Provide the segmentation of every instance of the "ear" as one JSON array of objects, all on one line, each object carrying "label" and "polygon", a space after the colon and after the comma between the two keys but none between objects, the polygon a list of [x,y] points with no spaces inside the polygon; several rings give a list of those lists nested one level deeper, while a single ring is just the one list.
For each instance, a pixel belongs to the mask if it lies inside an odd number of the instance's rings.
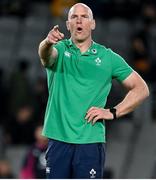
[{"label": "ear", "polygon": [[68,32],[70,30],[69,25],[69,21],[66,21],[66,25]]},{"label": "ear", "polygon": [[95,29],[96,25],[94,18],[92,21],[91,28],[93,31]]}]

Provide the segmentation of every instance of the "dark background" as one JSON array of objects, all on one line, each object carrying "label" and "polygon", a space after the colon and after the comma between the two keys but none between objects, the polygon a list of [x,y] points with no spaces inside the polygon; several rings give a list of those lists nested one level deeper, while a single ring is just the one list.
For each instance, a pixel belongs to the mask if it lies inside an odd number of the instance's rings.
[{"label": "dark background", "polygon": [[[155,69],[156,65],[156,1],[148,0],[86,0],[82,1],[70,0],[1,0],[0,3],[0,178],[20,178],[22,169],[24,166],[27,153],[36,142],[36,138],[34,134],[36,127],[43,124],[44,116],[48,93],[47,89],[45,69],[41,66],[38,54],[38,44],[45,38],[47,34],[54,25],[58,24],[61,32],[65,33],[65,38],[69,38],[69,34],[66,29],[65,22],[67,18],[67,12],[74,2],[82,2],[90,6],[93,11],[96,22],[96,29],[93,34],[94,40],[110,48],[121,55],[145,80],[149,86],[150,90],[150,97],[138,108],[132,113],[124,117],[113,122],[107,122],[107,147],[106,170],[105,178],[156,178],[156,87]],[[113,86],[106,106],[111,107],[119,102],[125,94],[124,90],[117,82],[113,82]],[[38,162],[36,160],[33,166],[37,168]]]}]

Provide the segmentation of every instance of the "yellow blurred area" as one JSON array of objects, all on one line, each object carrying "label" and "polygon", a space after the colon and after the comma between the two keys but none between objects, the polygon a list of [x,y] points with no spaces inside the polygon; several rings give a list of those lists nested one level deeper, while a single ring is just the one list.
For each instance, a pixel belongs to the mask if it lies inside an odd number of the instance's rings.
[{"label": "yellow blurred area", "polygon": [[136,61],[134,65],[136,69],[142,72],[146,72],[150,70],[150,66],[149,62],[145,59],[140,59]]},{"label": "yellow blurred area", "polygon": [[50,4],[50,10],[53,16],[58,17],[64,17],[62,16],[67,15],[67,13],[71,6],[78,2],[78,0],[52,0]]}]

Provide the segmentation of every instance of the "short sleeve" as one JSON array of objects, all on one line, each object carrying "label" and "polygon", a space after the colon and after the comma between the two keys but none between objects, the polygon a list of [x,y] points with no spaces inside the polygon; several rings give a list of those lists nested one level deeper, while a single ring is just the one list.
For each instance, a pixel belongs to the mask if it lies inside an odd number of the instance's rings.
[{"label": "short sleeve", "polygon": [[110,51],[111,55],[112,69],[112,78],[115,79],[116,79],[121,82],[127,78],[133,71],[133,70],[121,56],[111,50]]},{"label": "short sleeve", "polygon": [[63,41],[59,41],[58,43],[53,46],[57,49],[58,53],[58,54],[62,52],[64,48],[64,42]]}]

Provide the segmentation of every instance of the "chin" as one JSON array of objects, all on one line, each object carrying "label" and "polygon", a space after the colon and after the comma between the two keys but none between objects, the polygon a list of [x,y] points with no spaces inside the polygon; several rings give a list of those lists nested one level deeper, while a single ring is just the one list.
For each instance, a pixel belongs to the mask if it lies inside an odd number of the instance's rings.
[{"label": "chin", "polygon": [[79,37],[75,37],[75,40],[78,42],[83,42],[87,39],[85,38]]},{"label": "chin", "polygon": [[86,40],[84,39],[76,39],[77,42],[84,42]]}]

